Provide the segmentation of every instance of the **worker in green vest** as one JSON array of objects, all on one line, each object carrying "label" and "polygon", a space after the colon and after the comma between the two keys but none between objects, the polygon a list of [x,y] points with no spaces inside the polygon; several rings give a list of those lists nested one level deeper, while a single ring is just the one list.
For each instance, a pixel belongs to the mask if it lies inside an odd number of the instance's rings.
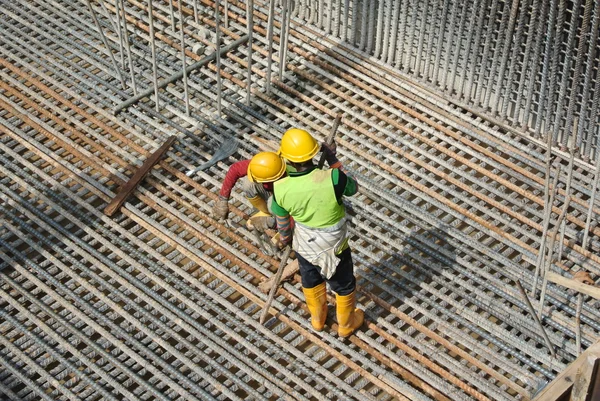
[{"label": "worker in green vest", "polygon": [[[342,196],[351,196],[357,193],[358,188],[356,180],[344,172],[341,163],[337,160],[335,146],[322,146],[330,169],[322,170],[313,164],[313,157],[319,152],[319,143],[306,131],[295,127],[284,133],[281,142],[280,153],[295,170],[289,172],[273,184],[273,197],[271,209],[276,218],[282,246],[291,242],[298,258],[303,290],[311,317],[311,325],[317,332],[323,329],[327,316],[326,281],[336,296],[336,312],[338,323],[338,336],[347,337],[363,324],[364,312],[356,307],[356,281],[354,275],[351,251],[348,242],[349,235],[345,208],[342,200]],[[295,223],[291,227],[291,217]]]}]

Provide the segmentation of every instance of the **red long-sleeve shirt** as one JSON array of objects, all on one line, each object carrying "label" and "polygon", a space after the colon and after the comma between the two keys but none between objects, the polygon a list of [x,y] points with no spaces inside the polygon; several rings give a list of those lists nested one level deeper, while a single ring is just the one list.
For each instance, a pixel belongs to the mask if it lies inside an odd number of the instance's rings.
[{"label": "red long-sleeve shirt", "polygon": [[238,180],[246,176],[250,160],[242,160],[231,165],[226,175],[221,188],[219,195],[225,198],[229,198],[232,190]]}]

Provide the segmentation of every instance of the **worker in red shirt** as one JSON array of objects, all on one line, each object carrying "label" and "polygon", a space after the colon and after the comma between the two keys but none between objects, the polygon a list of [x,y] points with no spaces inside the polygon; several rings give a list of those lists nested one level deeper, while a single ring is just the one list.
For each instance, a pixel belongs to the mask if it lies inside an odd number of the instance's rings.
[{"label": "worker in red shirt", "polygon": [[286,164],[282,157],[273,152],[260,152],[249,160],[244,160],[234,163],[229,169],[222,184],[218,199],[213,208],[213,216],[219,220],[227,218],[229,211],[229,205],[228,201],[232,190],[240,178],[248,177],[242,183],[242,190],[247,200],[259,211],[249,218],[249,228],[253,227],[260,231],[275,227],[275,220],[269,209],[269,204],[273,189],[273,182],[280,177],[286,172]]},{"label": "worker in red shirt", "polygon": [[[337,160],[335,146],[322,146],[330,169],[322,170],[313,164],[313,158],[319,150],[319,145],[307,131],[294,128],[285,132],[281,141],[280,153],[294,169],[273,183],[273,198],[271,204],[271,210],[276,217],[280,238],[283,245],[291,242],[298,258],[303,290],[311,317],[312,327],[317,331],[322,331],[327,317],[326,286],[327,281],[336,296],[336,312],[338,323],[338,336],[347,337],[363,324],[364,312],[356,307],[356,281],[354,276],[351,252],[348,242],[349,234],[345,208],[342,197],[355,195],[359,189],[355,179],[344,172],[342,164]],[[293,217],[293,228],[290,222]]]}]

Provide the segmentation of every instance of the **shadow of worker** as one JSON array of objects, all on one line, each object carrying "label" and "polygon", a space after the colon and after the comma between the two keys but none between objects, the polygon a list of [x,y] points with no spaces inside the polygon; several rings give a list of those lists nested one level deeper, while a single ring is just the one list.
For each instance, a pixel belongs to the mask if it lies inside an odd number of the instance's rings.
[{"label": "shadow of worker", "polygon": [[385,252],[376,264],[364,264],[359,279],[360,291],[367,299],[363,298],[361,303],[366,306],[365,310],[367,318],[374,323],[381,317],[400,330],[406,323],[404,318],[408,316],[428,320],[421,311],[425,309],[431,309],[427,302],[440,302],[432,298],[433,294],[442,286],[446,289],[453,286],[451,276],[456,259],[456,249],[449,241],[447,232],[442,228],[434,228],[426,230],[415,227],[409,236],[397,241],[400,246]]}]

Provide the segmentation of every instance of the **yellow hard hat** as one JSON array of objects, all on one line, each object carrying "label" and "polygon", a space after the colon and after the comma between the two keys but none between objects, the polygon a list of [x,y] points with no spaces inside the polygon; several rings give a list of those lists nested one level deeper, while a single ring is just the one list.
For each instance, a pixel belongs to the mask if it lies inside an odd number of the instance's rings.
[{"label": "yellow hard hat", "polygon": [[281,140],[281,144],[279,153],[287,160],[298,163],[310,160],[319,152],[319,145],[315,139],[307,131],[293,127],[285,132]]},{"label": "yellow hard hat", "polygon": [[282,176],[286,170],[286,164],[282,157],[273,152],[259,152],[252,158],[248,167],[247,174],[250,181],[259,183],[266,182],[271,182],[276,180]]}]

